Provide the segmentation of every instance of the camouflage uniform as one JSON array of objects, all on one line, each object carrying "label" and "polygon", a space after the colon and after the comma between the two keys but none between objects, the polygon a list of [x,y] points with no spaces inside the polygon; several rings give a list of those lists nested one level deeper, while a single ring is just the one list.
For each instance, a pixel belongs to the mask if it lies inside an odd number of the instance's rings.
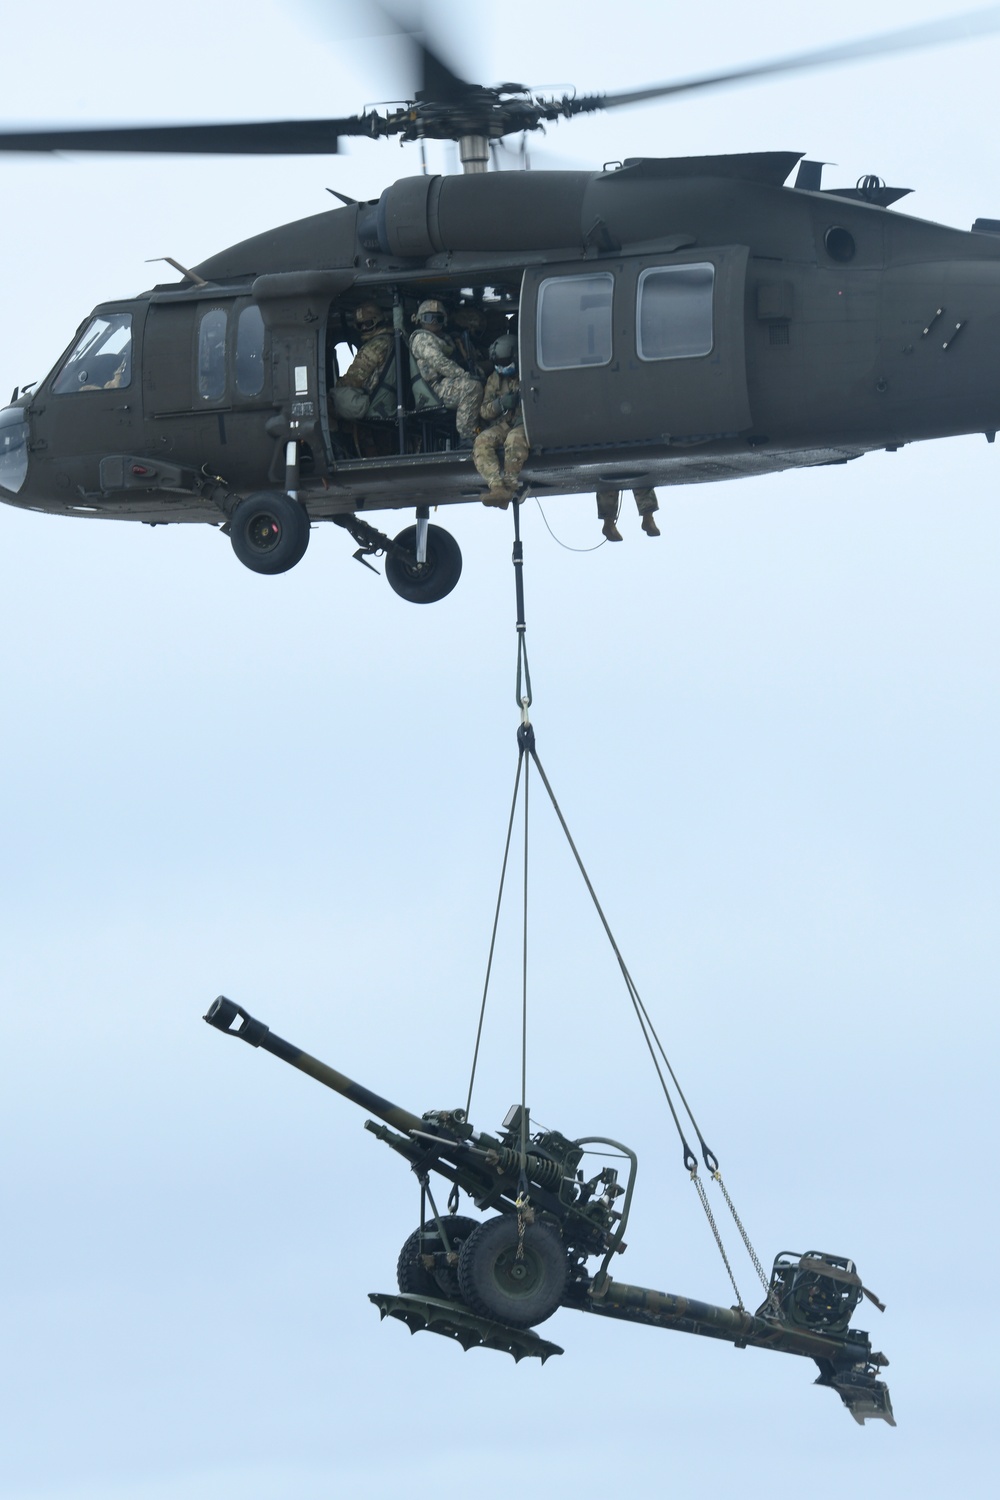
[{"label": "camouflage uniform", "polygon": [[[616,522],[620,491],[612,488],[600,488],[596,494],[598,518],[603,522],[602,531],[608,541],[617,542],[622,540]],[[658,509],[658,503],[654,488],[643,487],[632,490],[641,520],[641,528],[645,534],[651,537],[658,537],[660,533],[653,515]]]},{"label": "camouflage uniform", "polygon": [[394,336],[391,331],[382,328],[361,336],[361,344],[347,371],[339,377],[333,392],[333,409],[336,416],[347,421],[359,421],[367,415],[370,397],[377,388],[380,375],[393,354]]},{"label": "camouflage uniform", "polygon": [[337,384],[361,390],[371,395],[377,387],[379,376],[393,352],[394,338],[392,331],[382,329],[364,337],[349,368],[339,379]]},{"label": "camouflage uniform", "polygon": [[[620,491],[616,489],[604,488],[598,490],[596,495],[598,516],[599,520],[615,519],[618,511]],[[658,500],[654,489],[646,487],[632,490],[639,515],[644,516],[658,510]]]},{"label": "camouflage uniform", "polygon": [[436,334],[425,329],[419,329],[410,336],[409,345],[420,374],[438,400],[446,407],[456,412],[456,427],[459,438],[470,443],[475,434],[480,405],[483,399],[483,385],[464,371],[455,359],[456,348],[450,338]]},{"label": "camouflage uniform", "polygon": [[[495,371],[488,378],[480,411],[481,418],[492,424],[479,434],[473,446],[473,460],[478,471],[493,490],[504,483],[512,488],[529,454],[520,402],[509,412],[501,407],[501,399],[506,393],[520,393],[520,382],[516,375],[502,375]],[[503,449],[503,474],[501,479],[499,455]]]}]

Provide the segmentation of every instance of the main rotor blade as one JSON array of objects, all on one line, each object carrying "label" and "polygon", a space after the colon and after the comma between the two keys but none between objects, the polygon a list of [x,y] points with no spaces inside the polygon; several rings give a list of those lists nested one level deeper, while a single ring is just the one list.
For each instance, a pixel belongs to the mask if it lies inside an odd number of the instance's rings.
[{"label": "main rotor blade", "polygon": [[896,30],[871,37],[739,68],[617,94],[595,95],[563,101],[568,115],[641,103],[671,96],[746,82],[767,76],[821,68],[992,34],[1000,30],[1000,6],[994,5],[947,19]]},{"label": "main rotor blade", "polygon": [[379,0],[359,0],[362,17],[367,12],[381,20],[381,29],[388,29],[409,40],[415,52],[416,73],[421,85],[414,96],[445,104],[458,103],[467,97],[471,86],[445,60],[439,39],[427,25],[425,7],[421,0],[395,0],[388,5]]},{"label": "main rotor blade", "polygon": [[416,97],[446,104],[459,104],[467,97],[472,86],[453,71],[440,55],[429,47],[423,34],[413,37],[418,50],[421,87]]},{"label": "main rotor blade", "polygon": [[331,154],[338,150],[338,136],[379,135],[377,115],[366,115],[343,119],[149,126],[123,126],[92,129],[54,129],[0,134],[0,152],[95,152],[263,155]]},{"label": "main rotor blade", "polygon": [[358,39],[385,36],[403,39],[409,53],[408,97],[424,97],[442,103],[458,103],[467,96],[470,86],[446,60],[440,38],[427,23],[425,6],[420,0],[353,0],[349,3],[323,4],[322,9],[313,1],[308,7],[331,39],[339,44],[347,37]]}]

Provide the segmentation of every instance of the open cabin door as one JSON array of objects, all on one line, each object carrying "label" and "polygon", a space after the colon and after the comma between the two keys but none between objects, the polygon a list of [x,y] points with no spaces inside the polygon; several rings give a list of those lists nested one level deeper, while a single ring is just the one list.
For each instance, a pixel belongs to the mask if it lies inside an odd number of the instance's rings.
[{"label": "open cabin door", "polygon": [[520,314],[520,369],[527,437],[534,448],[551,449],[698,441],[738,433],[750,427],[744,336],[744,309],[748,248],[736,246],[664,254],[555,264],[526,271],[522,287]]}]

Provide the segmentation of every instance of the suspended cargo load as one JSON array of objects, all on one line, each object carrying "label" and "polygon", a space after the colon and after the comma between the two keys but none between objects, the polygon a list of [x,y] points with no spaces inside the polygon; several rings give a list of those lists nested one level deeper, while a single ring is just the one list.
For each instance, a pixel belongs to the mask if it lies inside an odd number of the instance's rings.
[{"label": "suspended cargo load", "polygon": [[[857,1422],[880,1417],[895,1426],[888,1389],[877,1376],[889,1360],[873,1349],[869,1335],[848,1325],[865,1290],[851,1260],[826,1254],[778,1255],[763,1305],[753,1314],[742,1307],[726,1308],[614,1280],[608,1273],[612,1258],[625,1250],[624,1235],[633,1196],[637,1157],[626,1145],[604,1137],[567,1138],[558,1131],[533,1131],[525,1104],[512,1107],[496,1137],[473,1129],[465,1109],[431,1110],[419,1116],[392,1103],[282,1039],[230,999],[220,995],[203,1018],[213,1027],[272,1053],[377,1116],[365,1127],[409,1162],[421,1185],[420,1225],[402,1246],[397,1266],[398,1294],[370,1293],[381,1314],[403,1320],[412,1331],[433,1331],[470,1347],[500,1348],[518,1360],[531,1355],[544,1360],[563,1351],[532,1332],[560,1307],[724,1340],[738,1347],[752,1346],[814,1358],[821,1372],[816,1383],[833,1387]],[[440,1213],[429,1184],[432,1172],[451,1185],[446,1213]],[[617,1166],[600,1165],[589,1178],[584,1163],[593,1146],[617,1158]],[[489,1217],[479,1220],[457,1213],[462,1191]]]}]

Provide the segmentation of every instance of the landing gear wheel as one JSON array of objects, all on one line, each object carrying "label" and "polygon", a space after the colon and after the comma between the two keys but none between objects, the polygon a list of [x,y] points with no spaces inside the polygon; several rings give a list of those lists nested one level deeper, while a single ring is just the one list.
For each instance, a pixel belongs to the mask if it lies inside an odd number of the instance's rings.
[{"label": "landing gear wheel", "polygon": [[458,1279],[463,1298],[473,1311],[514,1328],[528,1328],[544,1321],[559,1307],[566,1289],[569,1269],[566,1252],[559,1234],[546,1223],[525,1224],[522,1259],[518,1259],[518,1218],[514,1213],[502,1215],[479,1225],[459,1254]]},{"label": "landing gear wheel", "polygon": [[428,603],[440,601],[453,590],[461,575],[462,561],[460,549],[454,537],[440,526],[428,525],[426,559],[422,565],[416,562],[416,526],[408,527],[395,538],[395,545],[407,551],[410,561],[390,553],[385,558],[385,575],[392,589],[402,598],[415,603]]},{"label": "landing gear wheel", "polygon": [[235,508],[230,523],[230,538],[237,557],[248,568],[260,574],[273,575],[287,571],[301,560],[308,546],[310,522],[305,508],[288,493],[257,493],[246,497]]},{"label": "landing gear wheel", "polygon": [[[456,1266],[444,1265],[431,1272],[423,1263],[422,1256],[445,1250],[435,1223],[431,1219],[425,1227],[414,1232],[403,1245],[397,1263],[397,1282],[400,1292],[421,1296],[440,1297],[455,1301],[461,1300]],[[479,1226],[480,1222],[464,1216],[451,1215],[443,1217],[442,1222],[452,1251],[460,1252],[462,1246]]]}]

